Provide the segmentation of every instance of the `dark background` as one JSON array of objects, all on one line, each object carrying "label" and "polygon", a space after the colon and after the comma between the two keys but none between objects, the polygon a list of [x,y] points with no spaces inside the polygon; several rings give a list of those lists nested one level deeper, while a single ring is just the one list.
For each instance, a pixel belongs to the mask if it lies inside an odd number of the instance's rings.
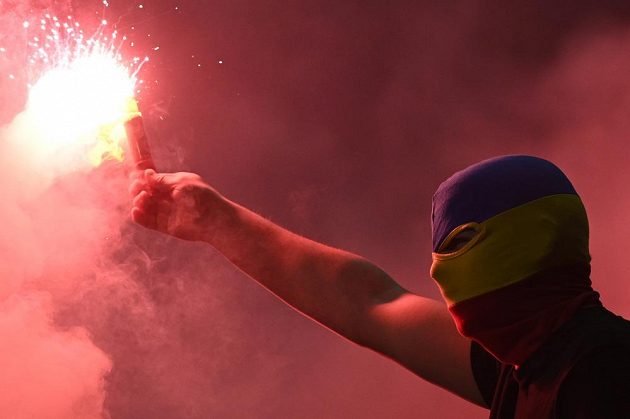
[{"label": "dark background", "polygon": [[[140,74],[145,86],[140,98],[158,166],[165,171],[197,171],[226,196],[303,235],[362,254],[374,261],[410,290],[439,299],[439,294],[429,278],[431,195],[439,183],[453,172],[479,160],[501,154],[527,153],[549,158],[566,171],[585,201],[592,225],[593,280],[604,301],[614,311],[628,317],[627,238],[630,234],[628,145],[630,90],[630,3],[623,1],[328,1],[156,0],[135,3],[112,0],[105,16],[136,43],[123,53],[152,56]],[[176,418],[483,418],[488,413],[426,383],[386,359],[348,343],[292,311],[228,265],[212,249],[165,239],[126,224],[122,230],[150,261],[130,274],[143,290],[151,310],[135,307],[133,301],[113,306],[97,303],[89,310],[79,304],[59,316],[60,324],[84,324],[93,334],[95,343],[111,356],[115,366],[107,381],[106,406],[113,419]],[[51,5],[73,13],[89,25],[102,18],[100,1],[76,1]],[[6,121],[23,107],[23,91],[3,78],[2,118]],[[27,7],[5,2],[11,13],[30,13],[51,6],[50,2],[33,2]],[[130,262],[114,250],[112,260]]]}]

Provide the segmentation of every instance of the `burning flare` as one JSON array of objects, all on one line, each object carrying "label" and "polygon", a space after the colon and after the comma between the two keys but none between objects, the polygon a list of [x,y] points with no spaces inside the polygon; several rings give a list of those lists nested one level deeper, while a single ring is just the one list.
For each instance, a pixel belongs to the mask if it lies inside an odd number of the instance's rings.
[{"label": "burning flare", "polygon": [[[27,112],[39,140],[37,146],[39,152],[51,157],[60,154],[78,154],[95,166],[108,159],[122,160],[124,155],[123,146],[126,137],[124,123],[129,120],[140,115],[134,96],[137,82],[136,76],[142,65],[148,58],[142,60],[136,57],[129,64],[125,64],[118,50],[124,40],[117,42],[117,31],[108,36],[104,35],[107,22],[103,22],[94,36],[86,38],[79,25],[68,15],[68,21],[64,22],[54,16],[47,16],[41,22],[37,34],[32,36],[29,46],[33,49],[30,62],[33,67],[40,66],[40,76],[34,84],[30,85]],[[24,25],[25,31],[33,25]],[[115,42],[120,44],[117,50]]]},{"label": "burning flare", "polygon": [[149,144],[144,127],[143,118],[139,115],[131,118],[125,124],[126,135],[128,142],[131,159],[136,170],[143,170],[150,169],[157,170],[151,154]]},{"label": "burning flare", "polygon": [[46,147],[50,147],[52,151],[65,147],[86,147],[90,149],[89,154],[90,161],[97,167],[106,157],[122,160],[123,152],[120,143],[125,138],[122,123],[138,112],[136,106],[132,105],[135,82],[126,69],[112,57],[105,54],[93,53],[89,55],[48,71],[30,90],[28,108],[33,114],[38,125],[38,130],[46,141]]}]

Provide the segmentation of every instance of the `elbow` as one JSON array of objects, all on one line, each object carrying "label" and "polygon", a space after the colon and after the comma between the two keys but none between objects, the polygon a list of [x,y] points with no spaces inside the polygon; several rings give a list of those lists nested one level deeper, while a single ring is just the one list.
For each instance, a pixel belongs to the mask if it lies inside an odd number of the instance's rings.
[{"label": "elbow", "polygon": [[365,259],[357,257],[346,264],[341,273],[342,293],[348,296],[345,316],[348,322],[344,322],[347,329],[340,333],[356,344],[366,348],[375,349],[375,342],[380,341],[379,322],[376,315],[378,307],[393,301],[407,292],[384,271],[376,265]]}]

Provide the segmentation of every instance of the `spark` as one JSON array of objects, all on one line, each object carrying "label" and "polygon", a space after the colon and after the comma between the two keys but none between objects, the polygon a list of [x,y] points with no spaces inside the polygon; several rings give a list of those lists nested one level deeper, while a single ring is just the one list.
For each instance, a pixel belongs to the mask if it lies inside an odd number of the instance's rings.
[{"label": "spark", "polygon": [[59,151],[75,150],[96,166],[106,159],[123,160],[124,122],[139,113],[134,96],[143,82],[136,77],[142,66],[149,58],[133,57],[129,63],[124,62],[120,50],[123,44],[115,45],[118,35],[116,31],[106,32],[107,20],[103,19],[95,35],[87,37],[81,26],[69,15],[65,22],[54,16],[46,15],[40,22],[53,21],[67,29],[61,32],[42,23],[41,32],[32,36],[28,44],[32,49],[29,59],[31,71],[38,73],[33,82],[29,82],[29,93],[27,110],[35,123],[42,144],[37,144],[39,151],[43,150],[52,157]]}]

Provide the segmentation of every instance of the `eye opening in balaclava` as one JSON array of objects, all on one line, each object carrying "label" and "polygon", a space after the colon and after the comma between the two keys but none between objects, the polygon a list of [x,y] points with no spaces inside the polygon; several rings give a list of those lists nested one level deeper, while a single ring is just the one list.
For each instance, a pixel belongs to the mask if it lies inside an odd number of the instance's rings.
[{"label": "eye opening in balaclava", "polygon": [[[590,257],[588,251],[588,223],[582,202],[567,177],[553,164],[543,159],[529,156],[505,156],[484,161],[458,172],[440,185],[434,197],[432,218],[434,251],[431,274],[439,286],[460,333],[476,340],[503,362],[517,365],[524,361],[552,332],[582,306],[598,303],[598,296],[590,286]],[[464,232],[470,236],[467,242],[456,243]]]},{"label": "eye opening in balaclava", "polygon": [[438,258],[454,257],[465,252],[473,246],[479,240],[480,240],[484,232],[484,228],[481,224],[472,222],[464,224],[455,228],[440,244],[436,253]]}]

